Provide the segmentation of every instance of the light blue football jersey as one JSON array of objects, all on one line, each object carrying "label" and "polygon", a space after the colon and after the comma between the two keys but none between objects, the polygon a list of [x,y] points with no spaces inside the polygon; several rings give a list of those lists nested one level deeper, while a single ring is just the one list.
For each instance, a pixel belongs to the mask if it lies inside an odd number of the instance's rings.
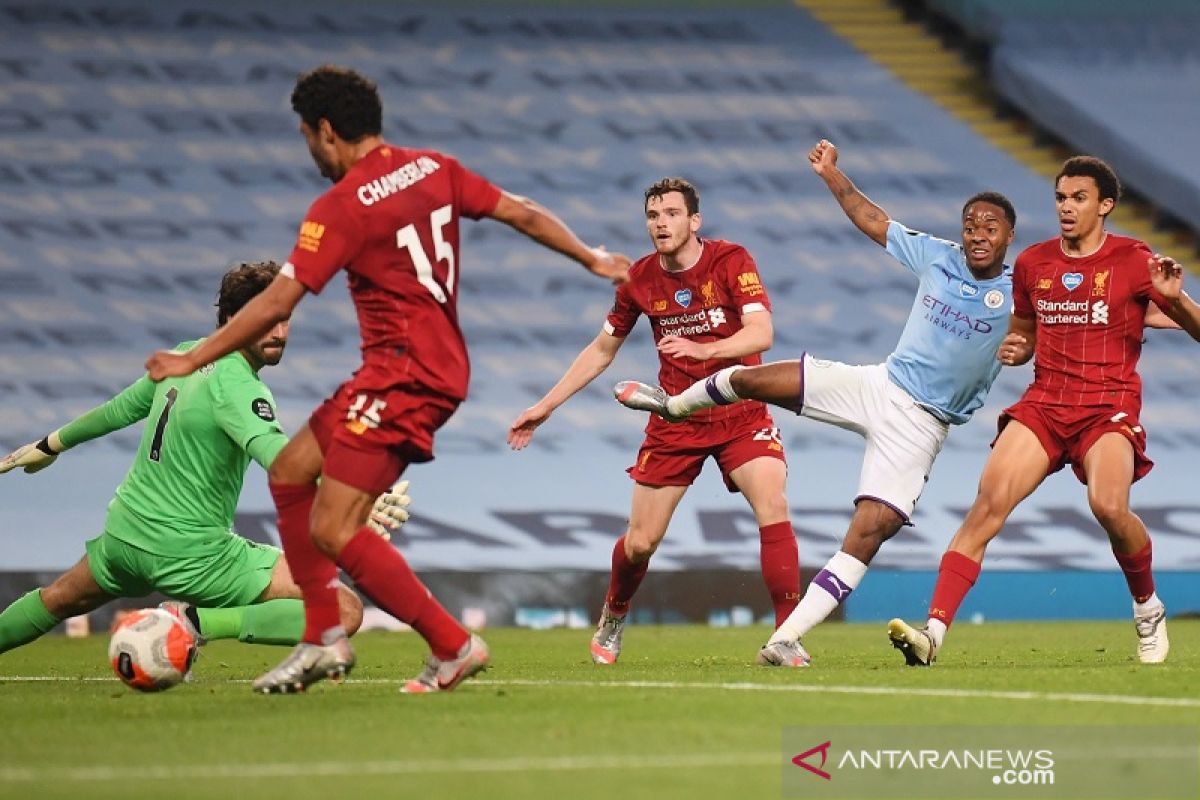
[{"label": "light blue football jersey", "polygon": [[1001,368],[995,354],[1007,331],[1012,304],[1012,266],[1005,265],[1002,275],[986,281],[976,280],[967,265],[961,245],[912,230],[892,220],[888,226],[887,251],[920,278],[916,299],[897,346],[887,360],[888,376],[923,406],[950,424],[964,424],[981,405]]}]

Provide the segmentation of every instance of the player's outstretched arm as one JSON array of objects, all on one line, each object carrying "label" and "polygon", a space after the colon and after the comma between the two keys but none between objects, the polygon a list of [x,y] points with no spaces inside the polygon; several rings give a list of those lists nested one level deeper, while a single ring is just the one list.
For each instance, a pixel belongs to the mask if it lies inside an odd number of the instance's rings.
[{"label": "player's outstretched arm", "polygon": [[559,406],[602,373],[611,363],[625,340],[602,330],[592,342],[582,350],[568,369],[552,389],[534,405],[522,412],[509,428],[507,440],[512,449],[521,450],[529,444],[537,427],[544,423]]},{"label": "player's outstretched arm", "polygon": [[[1148,261],[1151,283],[1167,302],[1160,310],[1162,314],[1188,333],[1195,340],[1200,341],[1200,307],[1182,290],[1183,278],[1183,267],[1172,258],[1155,253]],[[1173,325],[1157,324],[1152,304],[1146,315],[1146,325],[1153,327],[1174,327]]]},{"label": "player's outstretched arm", "polygon": [[866,197],[837,166],[838,149],[830,141],[822,139],[811,150],[808,157],[813,170],[825,183],[849,219],[865,234],[881,246],[887,246],[887,232],[890,219],[885,211]]},{"label": "player's outstretched arm", "polygon": [[545,246],[575,260],[595,275],[608,279],[616,286],[627,282],[630,260],[624,254],[609,253],[602,247],[589,247],[563,222],[545,207],[530,199],[503,191],[496,207],[489,216],[508,225]]},{"label": "player's outstretched arm", "polygon": [[75,446],[128,426],[146,417],[153,402],[154,384],[144,376],[102,405],[90,410],[38,441],[22,447],[0,460],[0,475],[22,466],[26,473],[32,474],[50,466],[62,452]]},{"label": "player's outstretched arm", "polygon": [[157,351],[144,364],[151,380],[156,382],[168,377],[186,376],[203,366],[258,340],[276,325],[288,319],[308,289],[301,282],[280,273],[268,287],[257,295],[226,323],[200,344],[185,353],[170,351]]}]

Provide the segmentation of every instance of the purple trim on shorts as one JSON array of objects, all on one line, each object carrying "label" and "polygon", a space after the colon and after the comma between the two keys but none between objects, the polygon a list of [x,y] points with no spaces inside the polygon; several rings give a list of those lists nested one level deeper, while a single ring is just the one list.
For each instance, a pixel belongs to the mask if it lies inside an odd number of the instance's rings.
[{"label": "purple trim on shorts", "polygon": [[715,381],[716,376],[715,374],[706,379],[705,384],[705,388],[710,397],[717,405],[724,406],[730,405],[734,402],[726,399],[716,385]]},{"label": "purple trim on shorts", "polygon": [[799,361],[799,368],[800,376],[799,380],[800,386],[800,390],[794,408],[790,409],[797,415],[801,414],[804,406],[805,384],[804,362],[807,357],[807,351],[801,353]]},{"label": "purple trim on shorts", "polygon": [[884,505],[891,509],[901,517],[905,526],[912,526],[913,524],[910,520],[909,516],[902,511],[897,507],[891,503],[878,497],[870,495],[860,495],[855,497],[854,502],[856,506],[861,500],[871,500]]},{"label": "purple trim on shorts", "polygon": [[815,585],[819,586],[832,596],[838,603],[842,603],[852,593],[853,588],[847,585],[833,573],[827,569],[822,569],[815,577],[812,582]]}]

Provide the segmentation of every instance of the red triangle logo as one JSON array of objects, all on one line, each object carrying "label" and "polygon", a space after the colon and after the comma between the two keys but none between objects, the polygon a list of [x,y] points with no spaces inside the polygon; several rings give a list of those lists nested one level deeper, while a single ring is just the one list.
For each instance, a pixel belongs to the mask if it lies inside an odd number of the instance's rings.
[{"label": "red triangle logo", "polygon": [[[822,769],[826,763],[828,754],[828,750],[831,745],[831,741],[827,741],[822,744],[812,748],[796,756],[792,759],[792,763],[826,780],[831,780],[831,775]],[[820,766],[814,766],[806,762],[805,759],[819,752],[820,754]]]}]

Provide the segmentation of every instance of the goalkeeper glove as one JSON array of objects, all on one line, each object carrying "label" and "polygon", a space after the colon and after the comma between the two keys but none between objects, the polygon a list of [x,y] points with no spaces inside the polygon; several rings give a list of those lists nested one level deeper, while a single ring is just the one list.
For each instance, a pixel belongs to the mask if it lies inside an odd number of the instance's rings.
[{"label": "goalkeeper glove", "polygon": [[18,467],[23,467],[25,473],[32,474],[40,471],[50,466],[61,452],[67,449],[59,437],[59,432],[55,431],[40,441],[22,446],[7,456],[0,460],[0,474],[6,473]]},{"label": "goalkeeper glove", "polygon": [[376,500],[366,524],[369,528],[386,540],[390,540],[392,532],[399,529],[409,518],[407,507],[412,502],[407,492],[410,481],[404,480],[398,482],[386,492],[380,495]]}]

